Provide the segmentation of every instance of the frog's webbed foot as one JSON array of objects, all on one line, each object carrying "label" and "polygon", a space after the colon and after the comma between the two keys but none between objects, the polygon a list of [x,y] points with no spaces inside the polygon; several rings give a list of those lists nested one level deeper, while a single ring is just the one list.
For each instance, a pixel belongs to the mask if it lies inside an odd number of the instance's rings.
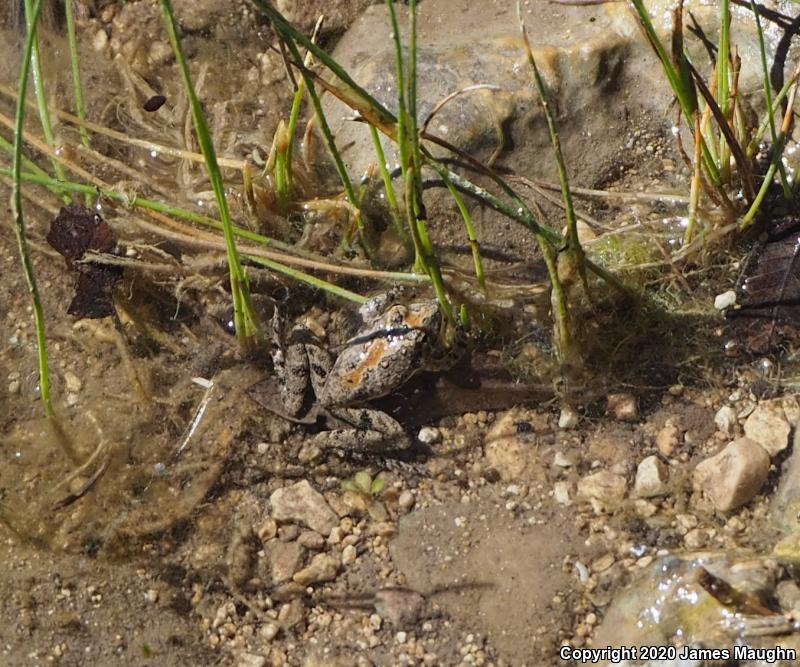
[{"label": "frog's webbed foot", "polygon": [[408,448],[410,444],[407,434],[401,425],[387,413],[377,410],[365,408],[330,408],[326,411],[336,419],[350,425],[350,428],[339,428],[319,433],[312,437],[312,442],[321,448],[335,448],[354,451],[380,453],[390,450],[399,450]]}]

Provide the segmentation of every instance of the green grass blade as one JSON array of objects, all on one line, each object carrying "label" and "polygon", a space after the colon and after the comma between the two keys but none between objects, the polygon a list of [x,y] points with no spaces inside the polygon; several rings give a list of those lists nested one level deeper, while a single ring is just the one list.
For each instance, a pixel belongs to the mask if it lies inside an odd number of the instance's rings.
[{"label": "green grass blade", "polygon": [[[410,168],[412,164],[411,150],[409,138],[410,130],[410,121],[407,104],[407,93],[404,60],[400,31],[393,0],[385,0],[389,15],[395,52],[397,102],[398,110],[397,115],[395,140],[398,147],[401,171],[404,183],[408,183],[411,176]],[[406,219],[415,254],[414,263],[415,269],[419,272],[426,272],[424,253],[418,227],[416,223],[415,206],[406,195],[405,200]],[[407,186],[404,191],[408,193]]]},{"label": "green grass blade", "polygon": [[736,137],[733,129],[705,83],[702,77],[693,66],[689,66],[698,88],[707,104],[725,141],[724,145],[725,149],[720,151],[720,160],[727,160],[726,164],[730,163],[730,154],[734,156],[738,169],[738,174],[741,180],[745,196],[750,203],[753,199],[755,191],[751,165]]},{"label": "green grass blade", "polygon": [[[345,85],[346,89],[338,87],[309,71],[309,75],[313,77],[329,92],[358,112],[369,122],[397,143],[400,151],[404,150],[405,143],[398,140],[398,119],[363,88],[357,84],[331,56],[298,31],[266,0],[252,0],[253,4],[279,28],[314,54],[315,58],[327,68]],[[425,164],[451,179],[458,188],[481,200],[495,210],[524,225],[535,234],[540,235],[555,245],[564,243],[560,233],[540,223],[524,202],[503,179],[493,173],[492,178],[513,201],[512,206],[487,190],[476,185],[466,178],[446,168],[422,146],[421,151]],[[586,268],[626,296],[631,296],[630,290],[604,268],[587,259]],[[399,42],[399,33],[395,23],[395,40]],[[294,64],[301,64],[298,58]],[[387,0],[391,11],[391,3]]]},{"label": "green grass blade", "polygon": [[36,28],[43,0],[36,0],[34,5],[26,1],[26,17],[28,24],[28,31],[22,59],[15,118],[14,148],[12,166],[12,205],[15,223],[15,231],[23,270],[32,300],[37,341],[40,391],[46,417],[54,417],[54,412],[51,398],[44,312],[27,242],[26,226],[23,213],[21,189],[22,184],[21,173],[23,135],[26,92],[36,37]]},{"label": "green grass blade", "polygon": [[373,125],[369,125],[371,136],[375,150],[381,176],[393,224],[400,238],[408,250],[410,241],[405,228],[402,223],[402,217],[392,181],[386,162],[386,158],[383,149],[378,131]]},{"label": "green grass blade", "polygon": [[[292,26],[278,10],[273,7],[271,3],[266,0],[252,0],[253,4],[266,16],[271,20],[277,31],[291,38],[291,40],[301,45],[314,55],[314,57],[326,67],[353,91],[365,103],[379,114],[377,120],[384,124],[394,124],[396,119],[371,95],[354,81],[342,66],[336,62],[330,55],[302,33]],[[295,65],[303,64],[297,55],[293,54],[296,58]]]},{"label": "green grass blade", "polygon": [[[286,196],[287,200],[293,196],[293,159],[294,147],[296,140],[297,128],[305,90],[305,84],[302,80],[298,85],[294,95],[290,113],[287,131],[288,131],[288,139],[285,153],[287,189]],[[312,41],[316,41],[316,36],[322,24],[323,17],[319,17],[312,36]],[[308,52],[304,62],[305,67],[310,67],[313,61],[312,53]]]},{"label": "green grass blade", "polygon": [[293,193],[294,178],[293,175],[293,161],[294,147],[296,140],[296,136],[302,102],[303,97],[305,93],[305,83],[302,81],[298,83],[298,87],[294,95],[287,128],[288,136],[288,141],[285,154],[287,171],[288,195],[290,198]]},{"label": "green grass blade", "polygon": [[[68,38],[70,57],[73,85],[73,91],[76,114],[82,121],[86,121],[86,114],[77,44],[74,14],[73,4],[75,0],[65,0],[64,4]],[[85,126],[81,125],[79,129],[83,145],[88,148],[91,144],[89,133]]]},{"label": "green grass blade", "polygon": [[364,304],[368,299],[358,294],[334,284],[270,259],[257,256],[245,255],[249,261],[263,266],[271,270],[291,277],[296,280],[300,281],[336,296],[340,297],[358,304]]},{"label": "green grass blade", "polygon": [[214,146],[200,102],[195,91],[187,63],[177,33],[177,26],[170,0],[160,0],[169,39],[182,75],[184,86],[192,112],[197,138],[204,156],[208,173],[218,206],[226,244],[237,337],[243,345],[248,345],[262,335],[261,325],[250,302],[248,279],[241,265],[236,245],[232,222]]},{"label": "green grass blade", "polygon": [[[32,172],[40,176],[47,177],[47,173],[34,162],[23,154],[21,156],[21,160],[23,165]],[[10,156],[14,156],[14,145],[3,137],[0,135],[0,149],[6,152]],[[64,192],[54,188],[53,191],[60,194]]]},{"label": "green grass blade", "polygon": [[[41,61],[39,48],[37,27],[38,21],[38,13],[33,21],[35,8],[32,4],[32,0],[24,0],[24,6],[27,32],[33,34],[33,40],[31,54],[30,75],[33,80],[35,94],[37,101],[41,126],[46,143],[51,149],[56,150],[56,142],[46,96],[44,78],[41,69]],[[52,157],[51,161],[55,173],[59,180],[64,180],[66,176],[62,165]]]},{"label": "green grass blade", "polygon": [[739,224],[742,230],[746,229],[751,225],[759,211],[765,195],[772,183],[772,180],[777,169],[777,164],[781,161],[786,140],[790,133],[794,114],[794,105],[798,89],[797,75],[800,70],[800,63],[798,63],[792,76],[795,80],[788,97],[788,103],[776,144],[773,148],[772,161],[759,190],[749,209]]},{"label": "green grass blade", "polygon": [[[24,172],[20,174],[21,181],[43,186],[56,192],[68,192],[103,197],[133,207],[141,207],[167,214],[222,231],[224,226],[217,220],[165,203],[137,197],[132,198],[128,195],[117,191],[69,181],[59,181],[44,173],[39,174]],[[329,282],[272,259],[249,254],[243,255],[247,260],[264,266],[334,295],[356,302],[363,302],[365,298]],[[293,251],[297,250],[281,242],[242,228],[234,227],[234,233],[239,237],[268,246]],[[375,275],[382,279],[397,282],[419,283],[429,281],[428,277],[410,273],[392,272],[379,272]],[[13,177],[13,169],[0,167],[0,175]]]},{"label": "green grass blade", "polygon": [[577,223],[565,160],[562,153],[558,129],[549,102],[543,79],[540,74],[522,18],[520,13],[520,26],[529,64],[532,70],[534,83],[540,98],[546,119],[556,160],[563,201],[566,214],[569,246],[578,262],[580,272],[585,287],[587,287],[584,260],[584,253],[578,236]]},{"label": "green grass blade", "polygon": [[[767,57],[763,32],[758,7],[754,0],[750,0],[750,5],[753,12],[756,25],[759,42],[763,79],[765,88],[765,95],[767,103],[767,109],[771,110],[775,108],[773,100]],[[784,164],[782,160],[778,162],[778,166],[783,193],[785,199],[791,200],[792,194],[789,184]],[[769,126],[773,148],[774,150],[777,146],[778,138],[774,120],[774,111],[768,114]]]},{"label": "green grass blade", "polygon": [[695,137],[693,171],[690,189],[690,199],[688,211],[688,219],[683,241],[684,246],[688,245],[694,238],[697,226],[699,200],[701,188],[701,145],[700,141],[701,133],[701,121],[699,111],[695,111]]},{"label": "green grass blade", "polygon": [[423,198],[422,168],[423,164],[418,126],[417,107],[417,0],[409,0],[409,20],[408,75],[406,97],[408,108],[408,136],[411,150],[410,154],[411,166],[407,175],[411,179],[409,196],[407,205],[411,204],[414,215],[414,221],[422,252],[420,256],[424,269],[431,278],[435,292],[441,308],[451,322],[455,322],[453,309],[445,289],[438,260],[427,227],[426,214]]},{"label": "green grass blade", "polygon": [[[650,18],[649,13],[642,0],[631,0],[646,36],[661,63],[663,69],[670,85],[677,98],[685,119],[690,128],[694,126],[694,111],[697,107],[697,100],[684,76],[675,68],[657,34]],[[711,155],[704,139],[703,140],[703,157],[706,170],[713,184],[718,187],[721,182],[719,170]]]},{"label": "green grass blade", "polygon": [[783,102],[790,90],[797,76],[797,70],[795,73],[787,79],[781,89],[775,97],[772,105],[768,110],[766,116],[762,121],[747,148],[747,154],[750,159],[755,155],[764,136],[769,127],[769,119]]},{"label": "green grass blade", "polygon": [[[720,13],[720,32],[717,59],[717,65],[716,72],[717,76],[716,101],[726,121],[730,118],[730,58],[731,54],[730,47],[730,11],[729,0],[721,0]],[[727,135],[722,134],[719,138],[719,160],[718,164],[722,180],[726,182],[730,180],[730,161],[731,153]]]},{"label": "green grass blade", "polygon": [[471,215],[461,195],[450,179],[444,178],[444,182],[451,194],[461,214],[465,227],[470,245],[476,277],[481,288],[485,290],[485,276],[479,242],[476,233]]},{"label": "green grass blade", "polygon": [[300,72],[315,111],[316,116],[327,147],[334,161],[335,166],[346,195],[349,201],[358,211],[356,223],[360,231],[362,244],[368,257],[374,256],[374,249],[369,231],[366,227],[363,216],[360,211],[360,202],[335,141],[334,135],[329,126],[310,72],[303,62],[292,34],[279,30],[284,43],[289,50]]}]

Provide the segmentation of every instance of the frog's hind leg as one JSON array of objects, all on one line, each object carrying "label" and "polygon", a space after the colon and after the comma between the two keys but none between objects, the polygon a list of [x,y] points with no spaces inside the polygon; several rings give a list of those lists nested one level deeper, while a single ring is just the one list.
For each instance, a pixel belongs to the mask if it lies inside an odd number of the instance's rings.
[{"label": "frog's hind leg", "polygon": [[322,448],[334,448],[361,452],[382,453],[388,450],[398,450],[407,449],[411,444],[405,431],[399,422],[385,412],[366,408],[331,408],[326,411],[333,417],[351,426],[351,428],[340,428],[322,432],[313,436],[313,443]]},{"label": "frog's hind leg", "polygon": [[274,350],[272,355],[275,374],[278,380],[283,408],[288,415],[295,417],[301,413],[306,400],[309,383],[309,359],[303,344],[294,344],[288,346],[285,350],[279,349]]},{"label": "frog's hind leg", "polygon": [[308,376],[315,395],[318,401],[322,397],[325,385],[329,374],[334,364],[333,360],[329,352],[317,345],[306,344],[305,349],[308,366]]}]

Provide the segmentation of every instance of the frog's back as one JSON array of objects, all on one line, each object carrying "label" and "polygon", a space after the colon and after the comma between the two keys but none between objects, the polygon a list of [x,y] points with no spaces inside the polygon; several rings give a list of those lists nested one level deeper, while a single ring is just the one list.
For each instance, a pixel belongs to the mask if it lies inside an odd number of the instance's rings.
[{"label": "frog's back", "polygon": [[339,355],[328,377],[320,402],[325,406],[340,406],[379,398],[390,394],[397,390],[413,375],[424,366],[424,340],[428,334],[421,330],[412,330],[399,335],[389,335],[377,337],[348,347]]}]

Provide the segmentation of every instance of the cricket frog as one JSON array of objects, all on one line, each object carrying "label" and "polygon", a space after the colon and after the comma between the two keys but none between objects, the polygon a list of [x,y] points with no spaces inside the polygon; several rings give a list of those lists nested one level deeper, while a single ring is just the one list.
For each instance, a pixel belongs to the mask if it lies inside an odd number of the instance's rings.
[{"label": "cricket frog", "polygon": [[359,310],[361,325],[356,334],[344,344],[335,359],[303,325],[294,326],[286,345],[276,337],[273,355],[274,368],[279,380],[284,409],[293,418],[301,417],[313,394],[313,405],[307,414],[314,416],[319,410],[343,423],[343,427],[316,434],[313,438],[318,446],[364,451],[378,451],[407,448],[410,443],[402,426],[386,412],[362,406],[368,401],[386,396],[396,391],[417,372],[443,365],[437,359],[445,321],[436,302],[430,300],[407,304],[396,303],[392,292],[369,299]]}]

